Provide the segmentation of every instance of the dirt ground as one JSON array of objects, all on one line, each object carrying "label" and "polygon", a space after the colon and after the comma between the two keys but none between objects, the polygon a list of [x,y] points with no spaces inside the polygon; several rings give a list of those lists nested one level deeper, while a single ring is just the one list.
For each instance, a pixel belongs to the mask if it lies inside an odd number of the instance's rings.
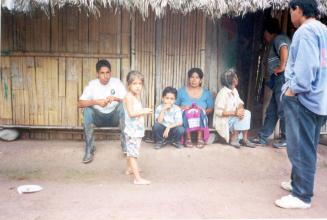
[{"label": "dirt ground", "polygon": [[[288,180],[290,172],[290,167],[285,149],[275,149],[271,147],[259,147],[255,149],[246,148],[236,149],[226,145],[216,144],[207,146],[203,149],[185,149],[178,150],[171,146],[158,150],[154,150],[151,144],[143,143],[139,163],[145,177],[153,182],[148,186],[137,186],[132,184],[132,177],[124,174],[125,160],[117,141],[97,141],[97,151],[93,162],[86,165],[81,163],[85,144],[81,141],[40,141],[22,140],[13,142],[0,142],[0,219],[119,219],[193,219],[216,218],[320,218],[327,217],[327,146],[320,146],[314,196],[311,210],[284,210],[274,206],[274,200],[286,194],[279,186],[280,181]],[[16,188],[24,184],[36,184],[45,188],[40,192],[28,194],[18,194]]]}]

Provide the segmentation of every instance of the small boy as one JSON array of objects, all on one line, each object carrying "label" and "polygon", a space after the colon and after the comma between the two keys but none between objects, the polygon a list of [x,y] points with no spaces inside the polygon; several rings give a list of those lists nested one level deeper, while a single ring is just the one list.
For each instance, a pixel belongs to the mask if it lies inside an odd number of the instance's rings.
[{"label": "small boy", "polygon": [[184,131],[182,116],[182,111],[178,106],[174,104],[176,100],[177,96],[177,90],[172,87],[167,87],[163,90],[162,97],[162,104],[156,107],[155,114],[155,123],[153,126],[153,133],[155,141],[154,149],[159,149],[169,142],[177,148],[181,149],[183,146],[180,142],[185,130]]}]

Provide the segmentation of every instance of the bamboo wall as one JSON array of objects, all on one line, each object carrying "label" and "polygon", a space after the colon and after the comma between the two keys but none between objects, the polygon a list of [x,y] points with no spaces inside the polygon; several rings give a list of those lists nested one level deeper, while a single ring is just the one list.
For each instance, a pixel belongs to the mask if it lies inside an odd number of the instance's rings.
[{"label": "bamboo wall", "polygon": [[[204,86],[210,89],[213,93],[217,93],[219,75],[224,69],[223,61],[224,47],[229,34],[220,27],[220,23],[209,20],[200,12],[196,11],[186,15],[169,12],[163,19],[155,19],[154,14],[150,13],[148,18],[144,19],[138,13],[132,14],[123,10],[101,9],[99,17],[87,16],[85,12],[69,7],[65,7],[48,18],[42,11],[34,11],[31,15],[11,14],[2,10],[1,51],[0,120],[0,124],[29,125],[49,125],[72,127],[81,125],[81,111],[77,107],[77,101],[88,81],[95,77],[95,65],[98,60],[104,58],[111,62],[113,75],[125,81],[125,77],[130,69],[140,70],[145,76],[145,88],[143,94],[143,105],[154,108],[159,103],[162,89],[167,86],[179,87],[186,84],[186,72],[192,67],[201,67],[205,71]],[[151,126],[153,122],[153,115],[147,119],[147,126]]]}]

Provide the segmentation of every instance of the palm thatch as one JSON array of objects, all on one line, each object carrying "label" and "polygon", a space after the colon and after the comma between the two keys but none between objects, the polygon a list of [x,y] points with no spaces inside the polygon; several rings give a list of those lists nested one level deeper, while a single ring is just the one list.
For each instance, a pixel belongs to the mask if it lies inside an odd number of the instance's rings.
[{"label": "palm thatch", "polygon": [[[223,15],[234,16],[239,16],[247,13],[265,9],[271,7],[278,10],[287,8],[290,0],[1,0],[2,6],[12,11],[24,12],[25,13],[30,11],[36,7],[40,7],[46,12],[57,7],[60,8],[66,5],[70,5],[85,9],[90,13],[95,14],[99,13],[98,7],[121,7],[130,10],[138,10],[145,18],[148,14],[148,9],[151,8],[155,13],[157,17],[162,17],[164,14],[167,8],[169,8],[175,11],[185,14],[197,9],[202,11],[210,17],[215,18],[219,18]],[[318,0],[321,13],[325,15],[327,14],[327,0]]]}]

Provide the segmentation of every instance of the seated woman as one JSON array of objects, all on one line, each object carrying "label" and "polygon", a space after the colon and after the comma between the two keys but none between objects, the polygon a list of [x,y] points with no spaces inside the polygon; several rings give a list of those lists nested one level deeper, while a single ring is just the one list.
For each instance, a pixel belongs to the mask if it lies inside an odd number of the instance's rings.
[{"label": "seated woman", "polygon": [[[207,116],[213,112],[213,99],[211,93],[206,89],[202,88],[203,71],[199,68],[193,68],[188,71],[188,85],[179,89],[176,102],[176,105],[180,106],[183,111],[183,125],[186,130],[186,134],[185,147],[193,147],[191,136],[191,132],[197,132],[197,142],[196,147],[203,148],[207,139],[209,134],[208,125],[208,120]],[[198,112],[199,122],[198,127],[192,127],[189,122],[191,121],[186,118],[191,114],[196,115]]]},{"label": "seated woman", "polygon": [[220,136],[226,140],[226,142],[239,149],[241,145],[240,141],[242,140],[242,144],[248,147],[254,148],[255,144],[251,143],[248,139],[248,130],[250,129],[251,113],[250,111],[244,109],[244,102],[240,98],[238,92],[236,88],[238,84],[238,78],[236,73],[234,69],[230,69],[224,73],[221,77],[221,83],[223,87],[217,95],[215,102],[215,107],[214,111],[213,124],[216,130]]}]

